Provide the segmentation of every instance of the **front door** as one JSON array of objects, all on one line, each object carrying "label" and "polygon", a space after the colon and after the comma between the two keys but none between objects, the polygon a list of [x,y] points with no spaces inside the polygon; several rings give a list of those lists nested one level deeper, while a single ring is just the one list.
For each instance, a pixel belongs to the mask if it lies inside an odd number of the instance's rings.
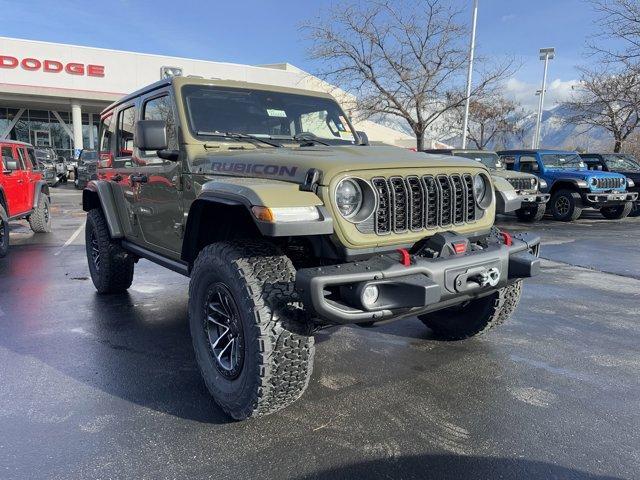
[{"label": "front door", "polygon": [[132,181],[132,176],[136,174],[138,169],[134,157],[134,129],[136,117],[136,111],[135,104],[131,104],[122,107],[117,113],[115,120],[115,131],[114,140],[111,146],[112,156],[110,167],[103,170],[103,178],[110,181],[124,231],[126,238],[139,237],[139,229],[138,220],[134,208],[136,183]]},{"label": "front door", "polygon": [[[1,151],[4,169],[2,173],[3,177],[3,186],[4,186],[8,209],[8,215],[11,217],[25,213],[31,208],[28,197],[29,185],[25,183],[25,176],[24,165],[18,152],[17,145],[13,144],[5,144],[1,146]],[[16,162],[17,168],[11,170],[7,170],[8,162]]]},{"label": "front door", "polygon": [[[168,256],[179,259],[181,250],[183,226],[182,194],[180,185],[181,167],[179,162],[164,160],[158,157],[156,152],[135,151],[135,163],[139,166],[134,179],[134,210],[143,240],[147,247],[156,250],[160,249]],[[175,122],[175,111],[172,98],[169,92],[155,92],[151,95],[142,99],[140,106],[140,119],[166,121],[168,148],[174,150],[178,149]]]}]

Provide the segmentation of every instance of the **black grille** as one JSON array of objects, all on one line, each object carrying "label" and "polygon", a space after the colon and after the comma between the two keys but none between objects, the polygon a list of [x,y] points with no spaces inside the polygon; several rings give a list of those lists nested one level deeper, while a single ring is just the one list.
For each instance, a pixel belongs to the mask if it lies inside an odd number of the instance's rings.
[{"label": "black grille", "polygon": [[400,233],[410,230],[417,231],[424,229],[450,226],[476,221],[476,213],[475,200],[473,196],[473,180],[471,174],[453,175],[394,177],[373,179],[372,184],[378,196],[378,206],[374,216],[375,222],[375,232],[380,235],[393,232]]},{"label": "black grille", "polygon": [[513,186],[515,190],[533,190],[536,184],[536,180],[533,178],[507,178],[508,182]]},{"label": "black grille", "polygon": [[391,219],[391,203],[389,187],[386,180],[381,178],[371,180],[378,197],[378,205],[375,216],[376,233],[381,234],[390,233]]},{"label": "black grille", "polygon": [[624,180],[623,178],[615,178],[617,177],[609,178],[597,178],[597,182],[596,187],[606,189],[621,188],[623,184]]}]

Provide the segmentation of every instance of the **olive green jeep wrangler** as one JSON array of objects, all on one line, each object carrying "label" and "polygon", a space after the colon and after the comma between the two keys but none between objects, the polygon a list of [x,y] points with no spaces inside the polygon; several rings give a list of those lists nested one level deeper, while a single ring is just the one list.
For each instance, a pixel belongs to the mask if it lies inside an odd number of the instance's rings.
[{"label": "olive green jeep wrangler", "polygon": [[440,156],[425,164],[423,155],[396,147],[368,146],[365,135],[354,130],[348,118],[331,95],[310,91],[229,81],[177,77],[152,84],[114,103],[101,114],[99,163],[96,176],[83,191],[83,208],[87,211],[86,246],[90,274],[98,293],[124,292],[132,283],[135,263],[143,258],[190,277],[188,313],[196,358],[205,383],[218,404],[232,417],[241,419],[275,412],[299,398],[309,383],[314,355],[314,332],[329,325],[362,324],[416,316],[439,337],[458,340],[482,333],[507,319],[515,309],[521,293],[521,280],[539,271],[538,238],[527,233],[512,236],[493,227],[496,204],[490,173],[482,163]]},{"label": "olive green jeep wrangler", "polygon": [[519,220],[526,222],[538,221],[542,219],[546,210],[546,206],[551,194],[541,193],[540,189],[546,189],[546,182],[535,175],[506,169],[497,153],[492,151],[465,149],[430,149],[423,152],[433,154],[450,155],[472,159],[483,163],[491,173],[497,200],[496,213],[501,214],[515,213]]}]

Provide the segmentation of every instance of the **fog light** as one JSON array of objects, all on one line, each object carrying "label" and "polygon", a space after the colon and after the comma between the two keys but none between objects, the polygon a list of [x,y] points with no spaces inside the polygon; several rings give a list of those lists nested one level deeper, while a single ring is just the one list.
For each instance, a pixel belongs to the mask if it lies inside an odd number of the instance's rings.
[{"label": "fog light", "polygon": [[373,306],[377,301],[379,297],[379,288],[375,285],[368,285],[363,289],[361,299],[364,306],[368,308]]}]

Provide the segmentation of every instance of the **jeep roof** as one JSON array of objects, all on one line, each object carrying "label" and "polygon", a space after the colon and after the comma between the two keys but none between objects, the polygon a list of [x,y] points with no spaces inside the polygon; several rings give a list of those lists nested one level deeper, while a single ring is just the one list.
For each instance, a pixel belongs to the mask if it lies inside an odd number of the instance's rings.
[{"label": "jeep roof", "polygon": [[178,76],[160,80],[144,87],[116,101],[103,110],[102,114],[106,113],[119,105],[135,99],[140,96],[158,89],[171,85],[178,87],[185,85],[203,85],[269,91],[302,95],[313,96],[322,98],[335,99],[331,94],[319,91],[289,87],[233,80],[207,79],[190,76]]}]

